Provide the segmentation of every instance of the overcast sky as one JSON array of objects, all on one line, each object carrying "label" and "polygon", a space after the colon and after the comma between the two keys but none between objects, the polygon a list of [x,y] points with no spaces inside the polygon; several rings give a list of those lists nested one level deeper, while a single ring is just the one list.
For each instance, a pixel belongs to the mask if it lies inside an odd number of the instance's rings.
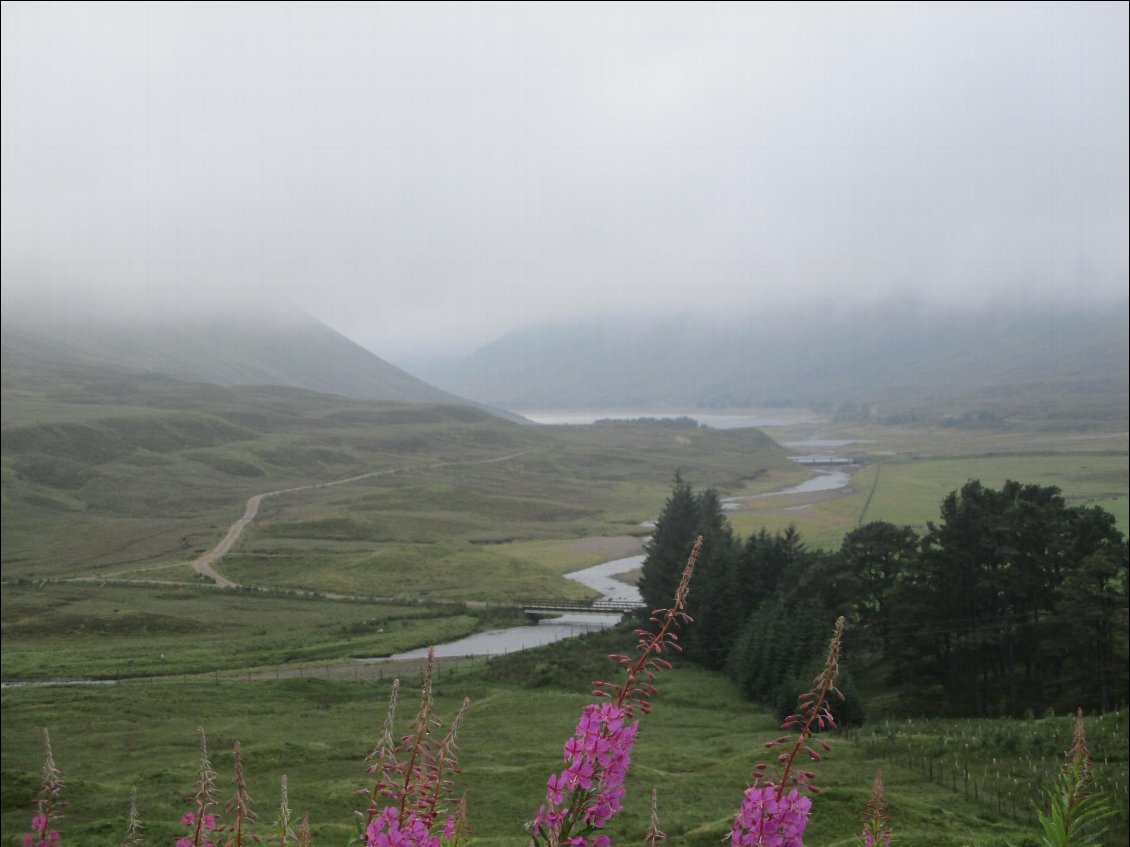
[{"label": "overcast sky", "polygon": [[293,301],[393,362],[468,351],[518,324],[607,312],[736,311],[765,304],[832,303],[906,296],[928,302],[1069,297],[1125,303],[1128,268],[1128,4],[518,4],[41,4],[3,3],[2,241],[5,300],[105,302],[140,320],[140,301],[159,302],[175,313],[203,303]]}]

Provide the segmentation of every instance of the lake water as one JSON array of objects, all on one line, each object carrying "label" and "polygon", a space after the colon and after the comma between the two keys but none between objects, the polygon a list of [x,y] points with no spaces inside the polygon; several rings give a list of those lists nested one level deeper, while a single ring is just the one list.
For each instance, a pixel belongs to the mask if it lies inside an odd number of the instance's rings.
[{"label": "lake water", "polygon": [[755,409],[706,411],[699,409],[680,411],[658,411],[626,409],[516,411],[516,413],[536,423],[552,425],[589,425],[598,420],[628,420],[640,418],[653,418],[666,420],[689,416],[700,424],[717,429],[784,426],[825,423],[830,419],[804,408],[773,408],[769,409]]},{"label": "lake water", "polygon": [[[444,644],[435,645],[436,657],[490,656],[514,652],[546,644],[592,631],[611,627],[619,621],[621,616],[613,613],[570,613],[539,621],[537,625],[522,626],[479,633]],[[603,600],[620,603],[640,603],[642,599],[637,588],[614,579],[614,575],[633,570],[642,564],[644,555],[637,555],[607,562],[566,574],[566,578],[579,582],[600,592]],[[392,660],[426,658],[427,648],[422,648],[393,655]]]}]

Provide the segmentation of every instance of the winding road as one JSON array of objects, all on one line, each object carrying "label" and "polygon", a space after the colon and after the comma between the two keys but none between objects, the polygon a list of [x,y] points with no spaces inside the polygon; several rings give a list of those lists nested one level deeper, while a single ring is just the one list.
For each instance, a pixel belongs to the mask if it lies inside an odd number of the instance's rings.
[{"label": "winding road", "polygon": [[525,450],[501,456],[486,459],[442,462],[383,469],[336,480],[270,491],[254,495],[248,499],[243,515],[230,527],[221,541],[211,550],[197,558],[192,564],[197,573],[213,581],[218,588],[234,588],[240,586],[216,571],[215,566],[232,548],[240,538],[244,530],[256,517],[263,499],[308,490],[343,485],[377,477],[410,471],[428,470],[447,467],[484,465],[509,461],[531,451]]}]

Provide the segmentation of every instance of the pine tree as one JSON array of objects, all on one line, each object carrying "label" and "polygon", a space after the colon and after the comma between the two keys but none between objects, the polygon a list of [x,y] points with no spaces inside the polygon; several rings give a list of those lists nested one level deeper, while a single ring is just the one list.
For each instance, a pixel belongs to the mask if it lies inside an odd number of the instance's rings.
[{"label": "pine tree", "polygon": [[656,522],[655,529],[646,549],[647,554],[642,566],[642,572],[639,587],[642,597],[649,609],[666,608],[674,594],[690,551],[699,533],[699,516],[697,500],[691,487],[676,473],[673,490]]}]

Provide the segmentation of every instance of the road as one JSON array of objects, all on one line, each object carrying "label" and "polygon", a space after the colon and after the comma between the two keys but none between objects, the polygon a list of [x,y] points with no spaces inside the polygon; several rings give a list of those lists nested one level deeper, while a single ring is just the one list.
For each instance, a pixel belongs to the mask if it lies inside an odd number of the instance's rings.
[{"label": "road", "polygon": [[248,499],[243,515],[230,527],[225,535],[213,549],[202,555],[193,562],[193,567],[196,572],[212,581],[218,588],[234,588],[240,585],[218,572],[215,567],[239,540],[245,528],[256,518],[262,501],[266,498],[309,490],[348,484],[387,475],[448,467],[485,465],[508,461],[530,452],[527,450],[487,459],[430,463],[383,469],[325,482],[269,491],[254,495]]}]

